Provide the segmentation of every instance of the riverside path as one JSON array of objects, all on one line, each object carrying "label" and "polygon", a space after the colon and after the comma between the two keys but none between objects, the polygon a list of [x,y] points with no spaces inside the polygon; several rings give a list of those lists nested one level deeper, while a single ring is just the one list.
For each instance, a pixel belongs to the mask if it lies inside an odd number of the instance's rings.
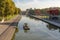
[{"label": "riverside path", "polygon": [[0,23],[0,40],[11,40],[15,32],[15,31],[17,24],[21,17],[19,16],[21,15],[17,15],[17,16],[8,21],[6,21],[2,23]]}]

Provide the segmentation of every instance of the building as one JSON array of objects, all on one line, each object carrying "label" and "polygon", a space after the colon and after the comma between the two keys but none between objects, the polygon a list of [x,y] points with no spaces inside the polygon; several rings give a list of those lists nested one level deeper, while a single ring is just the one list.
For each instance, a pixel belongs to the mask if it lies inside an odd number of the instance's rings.
[{"label": "building", "polygon": [[35,9],[34,12],[36,15],[40,15],[41,14],[40,9]]},{"label": "building", "polygon": [[59,9],[55,7],[51,8],[50,7],[48,11],[47,9],[47,13],[50,15],[50,19],[55,19],[55,20],[59,18],[58,16],[59,14]]}]

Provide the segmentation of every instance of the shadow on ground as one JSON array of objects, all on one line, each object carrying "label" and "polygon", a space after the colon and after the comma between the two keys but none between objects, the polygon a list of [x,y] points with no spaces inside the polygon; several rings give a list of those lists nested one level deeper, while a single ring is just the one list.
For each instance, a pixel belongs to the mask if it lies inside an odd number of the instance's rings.
[{"label": "shadow on ground", "polygon": [[0,23],[0,25],[5,25],[16,26],[18,25],[18,22],[11,22],[13,23],[9,22],[5,22],[7,23]]}]

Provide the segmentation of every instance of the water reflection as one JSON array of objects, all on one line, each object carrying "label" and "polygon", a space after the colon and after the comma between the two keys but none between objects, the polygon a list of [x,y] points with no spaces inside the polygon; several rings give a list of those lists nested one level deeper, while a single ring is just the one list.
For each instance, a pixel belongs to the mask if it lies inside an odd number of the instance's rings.
[{"label": "water reflection", "polygon": [[28,30],[24,30],[24,33],[28,33],[30,31]]},{"label": "water reflection", "polygon": [[[22,16],[22,18],[19,23],[18,26],[18,30],[19,28],[18,32],[15,37],[15,40],[56,40],[60,39],[60,32],[59,34],[58,30],[60,30],[60,29],[56,27],[44,22],[39,20],[39,21],[34,19],[33,17],[33,19],[25,16]],[[29,26],[30,30],[24,30],[23,27],[24,23],[28,23],[28,28]],[[53,28],[55,31],[52,31]],[[47,27],[47,25],[48,25],[48,26]],[[55,27],[55,28],[54,29],[54,27]]]},{"label": "water reflection", "polygon": [[60,28],[57,27],[53,25],[49,24],[48,23],[47,28],[50,30],[59,30],[60,33]]},{"label": "water reflection", "polygon": [[31,19],[32,19],[39,20],[35,18],[34,18],[30,16],[31,17],[27,16],[25,16]]},{"label": "water reflection", "polygon": [[37,21],[41,21],[40,20],[32,17],[27,16],[28,18],[33,19]]},{"label": "water reflection", "polygon": [[19,31],[17,27],[16,28],[15,33],[17,33]]}]

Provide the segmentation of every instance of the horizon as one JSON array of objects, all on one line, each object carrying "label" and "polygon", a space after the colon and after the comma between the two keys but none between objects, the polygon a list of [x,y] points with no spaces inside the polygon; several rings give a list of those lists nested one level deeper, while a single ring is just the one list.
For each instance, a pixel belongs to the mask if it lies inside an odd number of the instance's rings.
[{"label": "horizon", "polygon": [[56,1],[58,0],[13,0],[15,3],[16,7],[20,8],[21,10],[25,10],[31,8],[32,8],[35,9],[33,8],[40,9],[52,7],[60,7],[60,0]]}]

